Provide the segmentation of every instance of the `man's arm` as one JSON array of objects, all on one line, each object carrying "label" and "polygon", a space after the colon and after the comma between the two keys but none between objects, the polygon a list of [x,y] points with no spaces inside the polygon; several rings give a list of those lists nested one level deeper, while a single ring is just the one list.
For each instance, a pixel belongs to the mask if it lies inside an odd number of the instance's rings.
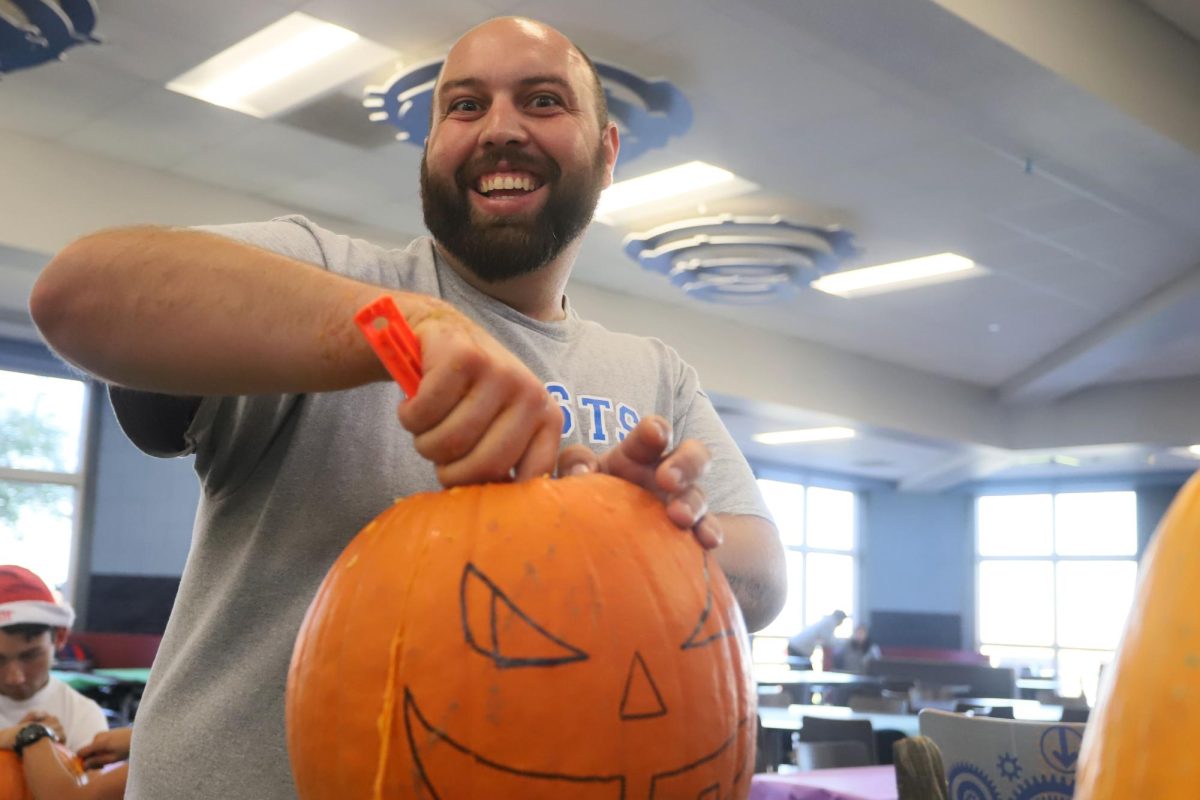
[{"label": "man's arm", "polygon": [[435,463],[439,479],[445,486],[486,481],[531,477],[553,471],[562,414],[535,375],[516,357],[452,306],[432,297],[365,284],[260,248],[201,231],[145,227],[104,231],[72,243],[46,266],[34,287],[30,303],[32,316],[46,341],[67,360],[106,381],[131,388],[178,395],[224,395],[338,390],[389,378],[355,325],[354,313],[386,291],[392,296],[420,342],[424,372],[420,391],[400,406],[400,423],[413,434],[417,451]]},{"label": "man's arm", "polygon": [[748,631],[753,632],[762,629],[775,619],[785,602],[787,590],[785,560],[783,548],[774,525],[764,518],[752,515],[738,515],[718,514],[717,519],[724,536],[723,544],[712,551],[730,584],[742,611]]},{"label": "man's arm", "polygon": [[[152,227],[106,230],[71,243],[49,263],[35,283],[29,304],[32,315],[45,340],[67,360],[106,381],[128,387],[181,395],[220,395],[341,389],[387,377],[353,323],[353,313],[380,294],[381,290],[271,252],[207,232]],[[400,292],[394,294],[402,313],[419,317],[433,306],[433,299]]]}]

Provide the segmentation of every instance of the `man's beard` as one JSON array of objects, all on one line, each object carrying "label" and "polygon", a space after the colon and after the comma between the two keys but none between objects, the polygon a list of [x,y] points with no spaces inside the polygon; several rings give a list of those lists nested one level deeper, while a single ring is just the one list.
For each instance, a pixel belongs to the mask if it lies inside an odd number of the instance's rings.
[{"label": "man's beard", "polygon": [[[436,240],[476,276],[489,283],[502,282],[537,270],[555,259],[590,223],[603,186],[606,168],[602,142],[598,147],[590,170],[565,178],[558,164],[549,158],[536,159],[523,151],[511,148],[501,148],[458,168],[452,183],[430,173],[424,155],[421,164],[420,185],[425,224]],[[479,175],[494,171],[502,160],[514,171],[525,169],[540,176],[549,193],[541,209],[532,217],[481,216],[471,205],[468,194],[477,184]]]}]

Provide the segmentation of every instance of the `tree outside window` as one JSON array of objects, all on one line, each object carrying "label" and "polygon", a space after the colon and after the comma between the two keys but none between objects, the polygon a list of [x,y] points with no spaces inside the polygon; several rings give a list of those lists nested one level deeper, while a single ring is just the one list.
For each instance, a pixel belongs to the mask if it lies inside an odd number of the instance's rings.
[{"label": "tree outside window", "polygon": [[32,570],[60,591],[68,592],[73,551],[77,540],[79,500],[83,479],[82,460],[88,387],[83,381],[0,370],[0,562],[20,564]]}]

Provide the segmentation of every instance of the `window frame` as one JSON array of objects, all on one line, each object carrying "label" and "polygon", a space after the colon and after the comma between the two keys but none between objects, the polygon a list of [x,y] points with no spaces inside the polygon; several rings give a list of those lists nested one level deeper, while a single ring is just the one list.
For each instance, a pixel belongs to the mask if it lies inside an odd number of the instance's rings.
[{"label": "window frame", "polygon": [[61,589],[62,597],[74,607],[79,618],[85,605],[81,597],[86,588],[87,570],[83,566],[91,554],[85,532],[89,526],[92,504],[94,458],[97,445],[97,404],[102,396],[94,380],[71,370],[56,360],[45,350],[26,343],[0,339],[0,371],[41,377],[76,381],[82,385],[83,390],[76,470],[72,472],[28,469],[0,465],[0,480],[20,483],[68,486],[74,489],[75,499],[71,523],[71,537],[66,580]]},{"label": "window frame", "polygon": [[[1138,493],[1135,487],[1127,485],[1083,485],[1074,487],[1023,487],[1019,489],[979,489],[973,495],[973,520],[974,636],[976,650],[981,652],[988,647],[1041,649],[1051,651],[1055,679],[1062,677],[1061,655],[1065,651],[1109,656],[1110,662],[1117,649],[1065,646],[1060,644],[1058,594],[1059,563],[1132,562],[1136,574],[1140,564],[1143,542],[1139,528]],[[1046,646],[983,641],[982,571],[984,562],[1033,562],[1050,564],[1050,592],[1053,605],[1049,612],[1053,643]],[[1130,554],[1096,555],[1063,555],[1058,553],[1057,512],[1058,496],[1065,495],[1113,493],[1130,493],[1134,499],[1134,552]],[[979,512],[980,498],[1016,495],[1049,495],[1051,499],[1050,508],[1050,546],[1048,554],[1038,555],[1009,554],[999,555],[981,555],[981,520]],[[1080,685],[1082,696],[1089,694],[1087,685]]]},{"label": "window frame", "polygon": [[[848,621],[856,623],[862,606],[862,543],[863,519],[862,492],[858,487],[835,481],[826,481],[764,470],[755,472],[755,481],[766,480],[792,484],[802,488],[804,497],[802,545],[789,545],[780,531],[781,544],[785,552],[797,552],[802,554],[805,582],[800,589],[800,626],[789,635],[751,633],[751,644],[754,664],[774,665],[786,663],[786,640],[806,624],[808,599],[807,586],[808,554],[812,553],[848,556],[851,560],[851,596],[853,605],[852,609],[844,609],[848,615]],[[809,514],[809,493],[811,489],[831,490],[847,492],[852,496],[853,519],[851,548],[847,550],[810,546],[808,534]],[[779,648],[784,655],[776,658],[758,659],[759,648],[754,645],[759,641],[767,643],[765,649]]]}]

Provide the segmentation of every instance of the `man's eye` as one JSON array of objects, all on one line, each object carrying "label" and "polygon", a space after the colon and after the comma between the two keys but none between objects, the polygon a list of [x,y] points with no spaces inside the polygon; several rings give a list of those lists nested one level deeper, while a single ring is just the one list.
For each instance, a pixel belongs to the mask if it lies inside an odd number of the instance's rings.
[{"label": "man's eye", "polygon": [[479,110],[480,106],[476,101],[469,99],[461,99],[450,104],[449,109],[450,113],[457,112],[463,112],[472,113]]},{"label": "man's eye", "polygon": [[561,102],[555,97],[551,95],[537,95],[531,99],[531,105],[537,108],[551,108],[561,105]]}]

